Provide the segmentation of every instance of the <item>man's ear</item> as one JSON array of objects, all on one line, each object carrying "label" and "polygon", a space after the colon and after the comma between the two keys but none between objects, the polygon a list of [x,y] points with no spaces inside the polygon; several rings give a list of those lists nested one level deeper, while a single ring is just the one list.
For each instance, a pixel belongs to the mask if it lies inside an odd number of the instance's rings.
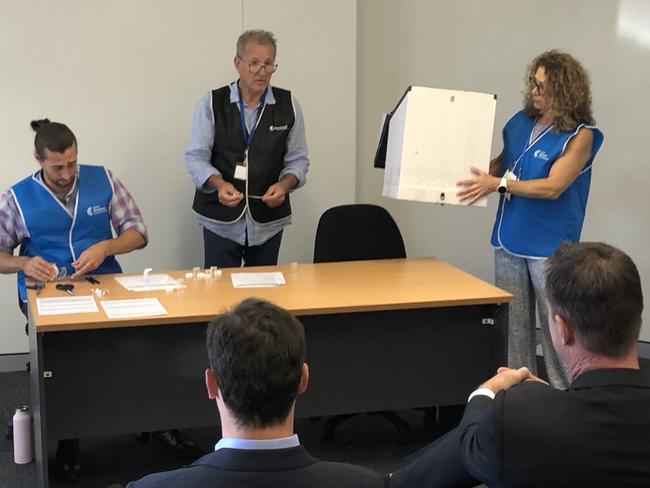
[{"label": "man's ear", "polygon": [[220,395],[219,387],[218,386],[218,382],[211,368],[207,368],[205,371],[205,383],[208,394],[208,397],[212,400],[216,400]]},{"label": "man's ear", "polygon": [[560,337],[563,345],[567,346],[571,346],[575,344],[576,339],[573,324],[567,319],[560,314],[556,313],[554,316],[554,320],[556,321],[559,326]]},{"label": "man's ear", "polygon": [[42,163],[41,157],[39,156],[38,152],[34,152],[34,157],[37,162]]},{"label": "man's ear", "polygon": [[303,393],[307,390],[309,379],[309,368],[307,363],[303,363],[302,367],[301,376],[298,388],[298,394],[302,394]]}]

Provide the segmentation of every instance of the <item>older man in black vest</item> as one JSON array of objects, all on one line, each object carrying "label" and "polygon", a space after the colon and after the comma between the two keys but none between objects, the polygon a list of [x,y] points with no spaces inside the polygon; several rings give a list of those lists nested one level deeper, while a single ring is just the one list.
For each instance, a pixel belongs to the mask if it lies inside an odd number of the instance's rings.
[{"label": "older man in black vest", "polygon": [[270,80],[276,69],[276,41],[272,33],[261,30],[251,30],[243,33],[238,40],[234,65],[240,78],[231,84],[207,93],[199,102],[195,110],[189,144],[185,154],[186,166],[196,188],[193,209],[197,215],[198,223],[203,227],[205,266],[234,267],[276,264],[283,230],[291,221],[290,192],[304,185],[309,164],[302,110],[290,91],[270,86]]}]

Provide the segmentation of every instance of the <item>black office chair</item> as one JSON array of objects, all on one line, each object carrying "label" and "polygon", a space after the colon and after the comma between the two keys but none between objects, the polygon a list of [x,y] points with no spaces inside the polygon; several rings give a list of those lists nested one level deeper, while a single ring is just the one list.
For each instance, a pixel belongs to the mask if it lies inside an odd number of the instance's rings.
[{"label": "black office chair", "polygon": [[[315,239],[314,262],[329,262],[379,259],[406,258],[406,252],[403,240],[398,227],[391,215],[383,207],[367,204],[353,204],[334,207],[324,212],[319,220]],[[392,423],[398,430],[398,443],[407,443],[410,437],[409,424],[392,411],[377,412]],[[334,431],[338,425],[356,414],[344,414],[330,417],[324,427],[323,442],[329,442],[333,439]]]},{"label": "black office chair", "polygon": [[375,205],[365,204],[353,204],[334,207],[327,210],[323,213],[319,221],[315,239],[314,262],[326,262],[400,258],[406,258],[406,253],[404,243],[398,227],[391,215],[383,208]]}]

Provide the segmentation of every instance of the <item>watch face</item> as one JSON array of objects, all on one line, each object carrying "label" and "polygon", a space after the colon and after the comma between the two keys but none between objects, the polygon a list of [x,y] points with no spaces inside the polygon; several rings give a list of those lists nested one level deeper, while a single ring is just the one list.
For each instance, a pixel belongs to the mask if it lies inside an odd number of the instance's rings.
[{"label": "watch face", "polygon": [[499,186],[498,189],[498,193],[503,194],[505,194],[507,190],[508,189],[504,186]]}]

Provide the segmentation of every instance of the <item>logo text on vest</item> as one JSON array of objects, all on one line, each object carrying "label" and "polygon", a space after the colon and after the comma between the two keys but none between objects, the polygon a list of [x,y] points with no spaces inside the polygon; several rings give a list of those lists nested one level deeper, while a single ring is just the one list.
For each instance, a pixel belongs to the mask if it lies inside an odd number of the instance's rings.
[{"label": "logo text on vest", "polygon": [[95,206],[89,206],[87,209],[87,215],[91,217],[95,215],[97,215],[102,214],[107,212],[107,210],[105,206],[97,205],[93,205]]},{"label": "logo text on vest", "polygon": [[533,154],[535,158],[547,161],[549,160],[549,156],[548,155],[545,151],[537,149]]},{"label": "logo text on vest", "polygon": [[276,131],[283,131],[288,129],[288,125],[276,126],[271,125],[269,128],[269,129],[271,132]]}]

